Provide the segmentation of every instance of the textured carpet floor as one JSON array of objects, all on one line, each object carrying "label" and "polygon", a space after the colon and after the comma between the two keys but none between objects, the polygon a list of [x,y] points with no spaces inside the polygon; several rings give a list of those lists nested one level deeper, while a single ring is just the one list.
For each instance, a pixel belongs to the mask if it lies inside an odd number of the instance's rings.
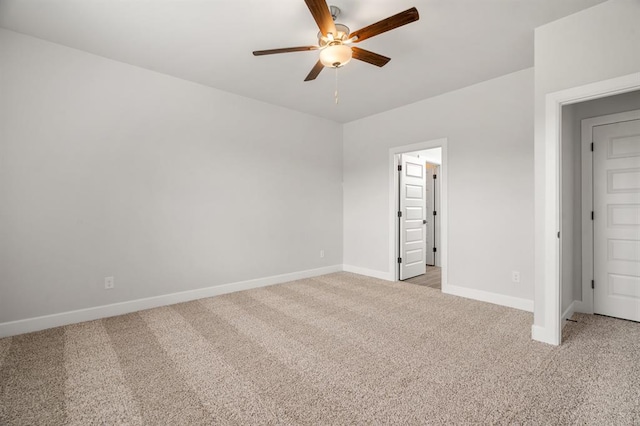
[{"label": "textured carpet floor", "polygon": [[635,323],[603,317],[580,315],[565,328],[565,344],[558,348],[530,341],[531,313],[449,296],[428,287],[387,282],[347,273],[329,275],[39,332],[0,340],[0,425],[126,424],[137,425],[238,424],[398,424],[485,423],[520,424],[640,424],[640,326]]}]

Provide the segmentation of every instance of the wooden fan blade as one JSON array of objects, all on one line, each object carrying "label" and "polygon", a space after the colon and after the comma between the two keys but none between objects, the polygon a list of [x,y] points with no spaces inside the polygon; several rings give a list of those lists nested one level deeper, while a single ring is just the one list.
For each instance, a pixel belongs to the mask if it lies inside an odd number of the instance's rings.
[{"label": "wooden fan blade", "polygon": [[418,10],[414,7],[407,10],[375,23],[350,34],[349,37],[354,37],[355,35],[358,39],[353,42],[357,43],[364,40],[410,23],[419,20],[419,15]]},{"label": "wooden fan blade", "polygon": [[316,79],[317,77],[324,67],[324,65],[318,59],[318,61],[307,76],[304,81],[310,81]]},{"label": "wooden fan blade", "polygon": [[382,55],[366,50],[356,47],[352,47],[352,58],[359,60],[381,67],[387,64],[391,59]]},{"label": "wooden fan blade", "polygon": [[305,2],[308,7],[322,34],[326,36],[329,32],[336,36],[337,33],[335,25],[328,6],[327,5],[325,0],[305,0]]},{"label": "wooden fan blade", "polygon": [[316,46],[301,46],[299,47],[283,48],[266,50],[254,51],[253,54],[254,56],[258,56],[276,54],[293,52],[306,51],[316,50],[319,48]]}]

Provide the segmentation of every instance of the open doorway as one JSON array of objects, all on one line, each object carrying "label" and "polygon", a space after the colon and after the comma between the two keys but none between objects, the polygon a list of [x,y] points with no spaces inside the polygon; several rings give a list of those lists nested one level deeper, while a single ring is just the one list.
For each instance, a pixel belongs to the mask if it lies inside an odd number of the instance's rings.
[{"label": "open doorway", "polygon": [[560,146],[560,297],[562,317],[561,326],[566,325],[568,320],[575,321],[574,313],[599,314],[640,322],[640,216],[638,208],[640,201],[640,90],[562,106],[562,136]]},{"label": "open doorway", "polygon": [[446,138],[409,146],[394,148],[391,152],[393,178],[392,183],[392,214],[394,223],[392,240],[393,244],[393,255],[395,262],[395,279],[418,285],[439,289],[446,285]]},{"label": "open doorway", "polygon": [[561,206],[563,182],[561,176],[563,172],[562,163],[563,115],[562,110],[565,106],[640,90],[640,73],[631,74],[546,94],[544,101],[544,135],[536,141],[536,151],[540,150],[535,160],[537,181],[544,179],[544,185],[537,187],[535,201],[540,208],[536,214],[536,305],[534,311],[534,323],[532,327],[532,339],[556,345],[561,344],[563,316],[568,317],[569,312],[564,315],[562,303],[563,293],[568,291],[563,283],[562,274],[561,235],[565,235],[561,229],[563,212]]}]

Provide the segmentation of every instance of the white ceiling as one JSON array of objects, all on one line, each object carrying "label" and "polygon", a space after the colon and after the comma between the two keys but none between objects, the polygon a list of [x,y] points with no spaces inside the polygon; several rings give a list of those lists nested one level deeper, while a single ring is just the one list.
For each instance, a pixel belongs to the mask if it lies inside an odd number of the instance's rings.
[{"label": "white ceiling", "polygon": [[356,60],[339,69],[340,105],[334,103],[335,70],[326,68],[314,82],[303,82],[305,77],[317,60],[318,51],[255,57],[250,53],[255,50],[316,44],[318,29],[303,0],[0,0],[0,26],[9,29],[102,56],[256,99],[341,122],[347,122],[532,66],[534,28],[604,1],[592,0],[328,0],[344,11],[338,21],[355,30],[414,6],[419,10],[421,20],[362,42],[357,46],[393,58],[383,69]]}]

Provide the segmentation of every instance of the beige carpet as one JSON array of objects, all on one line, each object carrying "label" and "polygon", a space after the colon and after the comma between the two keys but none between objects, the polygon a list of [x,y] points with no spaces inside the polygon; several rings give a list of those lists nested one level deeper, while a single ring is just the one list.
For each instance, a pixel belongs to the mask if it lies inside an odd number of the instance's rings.
[{"label": "beige carpet", "polygon": [[0,425],[126,424],[135,425],[242,424],[432,424],[455,423],[640,425],[640,326],[636,323],[602,317],[581,315],[565,327],[565,344],[558,348],[530,341],[531,313],[449,296],[428,287],[381,281],[347,273],[336,274],[192,302],[0,340]]}]

